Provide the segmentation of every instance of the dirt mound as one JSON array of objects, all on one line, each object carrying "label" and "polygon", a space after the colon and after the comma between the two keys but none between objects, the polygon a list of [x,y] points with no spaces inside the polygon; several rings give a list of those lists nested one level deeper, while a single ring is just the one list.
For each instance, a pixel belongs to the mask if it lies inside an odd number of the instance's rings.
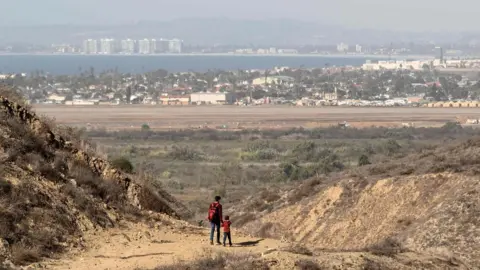
[{"label": "dirt mound", "polygon": [[74,142],[74,137],[66,139],[55,132],[48,123],[18,103],[9,101],[6,97],[0,97],[0,234],[0,262],[8,259],[19,265],[36,261],[44,257],[50,257],[69,248],[81,245],[83,232],[98,228],[106,228],[115,226],[118,220],[125,218],[133,219],[141,217],[140,210],[150,210],[167,214],[176,217],[188,215],[188,209],[161,188],[133,178],[112,166],[108,161],[95,157],[91,151],[84,150]]},{"label": "dirt mound", "polygon": [[[397,258],[406,252],[437,257],[441,256],[450,258],[452,266],[473,269],[480,264],[480,217],[478,213],[480,209],[480,184],[477,173],[480,162],[480,140],[474,139],[457,145],[441,147],[396,161],[391,161],[378,165],[373,165],[340,180],[312,179],[300,186],[286,193],[274,202],[269,203],[271,211],[258,212],[258,217],[244,226],[245,230],[263,237],[274,237],[304,243],[314,250],[334,252],[367,252]],[[369,177],[367,172],[380,168],[390,168],[374,177]],[[298,202],[292,201],[295,195],[300,197]],[[408,169],[408,175],[401,172]]]}]

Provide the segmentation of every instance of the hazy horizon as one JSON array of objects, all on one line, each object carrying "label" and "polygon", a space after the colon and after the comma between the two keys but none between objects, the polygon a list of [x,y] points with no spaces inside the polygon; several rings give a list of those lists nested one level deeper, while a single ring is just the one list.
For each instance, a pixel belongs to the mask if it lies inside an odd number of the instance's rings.
[{"label": "hazy horizon", "polygon": [[136,1],[128,0],[85,0],[77,2],[73,2],[62,0],[48,0],[42,1],[22,0],[10,1],[0,0],[3,12],[0,17],[0,25],[6,26],[25,25],[78,24],[117,24],[134,23],[140,21],[166,21],[187,18],[223,18],[253,20],[290,19],[336,25],[351,28],[360,28],[411,31],[453,31],[457,32],[470,31],[476,31],[480,18],[475,13],[480,6],[480,2],[472,0],[456,0],[454,8],[441,1],[429,0],[416,1],[412,0],[405,0],[395,3],[383,0],[339,0],[335,1],[313,0],[299,0],[295,1],[277,0],[264,0],[260,1],[248,0],[237,2],[214,0],[203,1],[193,0],[178,0],[174,1],[156,0],[140,0]]}]

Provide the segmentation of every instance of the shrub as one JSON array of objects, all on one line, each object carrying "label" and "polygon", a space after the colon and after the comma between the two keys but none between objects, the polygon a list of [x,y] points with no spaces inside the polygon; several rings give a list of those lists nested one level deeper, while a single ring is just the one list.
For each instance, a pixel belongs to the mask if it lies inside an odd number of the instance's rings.
[{"label": "shrub", "polygon": [[16,88],[7,86],[2,83],[2,85],[0,85],[0,96],[2,96],[6,98],[8,98],[9,101],[14,102],[22,106],[22,107],[29,108],[25,101],[27,101],[26,100],[23,94],[17,89]]},{"label": "shrub", "polygon": [[150,126],[148,124],[144,124],[141,126],[141,130],[144,131],[150,131]]},{"label": "shrub", "polygon": [[240,159],[246,161],[255,161],[270,160],[274,160],[277,156],[278,154],[276,150],[268,148],[268,149],[257,150],[253,152],[241,152],[240,155]]},{"label": "shrub", "polygon": [[317,187],[321,184],[321,180],[318,178],[312,178],[305,181],[297,188],[289,194],[288,200],[290,203],[294,203],[299,201],[306,197],[310,196],[316,193],[317,191]]},{"label": "shrub", "polygon": [[90,168],[85,165],[77,163],[74,163],[70,171],[71,176],[73,177],[79,187],[83,188],[86,192],[96,197],[101,199],[106,202],[111,202],[120,204],[124,202],[123,201],[124,193],[121,186],[114,182],[109,180],[104,180],[99,176],[94,174]]},{"label": "shrub", "polygon": [[172,159],[175,160],[192,161],[196,161],[203,160],[203,156],[201,153],[187,147],[183,147],[175,145],[174,145],[171,150],[167,153],[167,157]]},{"label": "shrub", "polygon": [[237,227],[241,227],[246,224],[257,219],[257,215],[253,213],[243,213],[245,214],[241,214],[235,217],[235,224]]},{"label": "shrub", "polygon": [[133,173],[134,169],[134,167],[128,158],[124,157],[118,157],[120,158],[116,158],[111,161],[111,165],[115,168],[124,172],[129,173]]},{"label": "shrub", "polygon": [[300,244],[293,244],[295,245],[291,245],[282,249],[283,251],[295,254],[297,254],[309,256],[313,256],[313,252],[305,246],[304,246]]},{"label": "shrub", "polygon": [[234,269],[243,270],[266,270],[270,269],[268,262],[260,259],[258,255],[247,254],[231,253],[217,253],[215,254],[206,254],[199,259],[191,262],[181,262],[168,266],[160,266],[154,269],[157,270],[202,270],[206,269],[213,270]]},{"label": "shrub", "polygon": [[386,269],[385,266],[382,265],[378,262],[374,261],[370,259],[366,259],[363,268],[365,270],[382,270]]},{"label": "shrub", "polygon": [[446,122],[441,128],[443,131],[448,132],[457,132],[462,130],[463,129],[461,125],[457,122]]},{"label": "shrub", "polygon": [[386,256],[391,257],[397,254],[402,253],[407,251],[407,249],[396,239],[390,237],[368,248],[367,251],[368,251],[375,255],[382,256]]},{"label": "shrub", "polygon": [[12,246],[11,254],[13,263],[18,265],[22,265],[30,263],[34,263],[40,261],[43,253],[36,249],[27,248],[23,246],[16,244]]},{"label": "shrub", "polygon": [[2,195],[2,196],[10,193],[12,189],[13,185],[8,181],[3,179],[4,178],[0,178],[0,195]]},{"label": "shrub", "polygon": [[397,153],[401,148],[401,147],[396,140],[390,139],[384,145],[384,150],[387,155],[391,156]]},{"label": "shrub", "polygon": [[302,259],[295,262],[295,266],[300,270],[319,270],[323,269],[319,266],[319,264],[311,260],[303,259]]},{"label": "shrub", "polygon": [[363,166],[371,164],[371,162],[369,160],[368,156],[367,156],[363,154],[363,155],[360,156],[358,160],[358,166]]},{"label": "shrub", "polygon": [[174,174],[170,171],[169,170],[165,170],[162,174],[162,178],[170,179],[173,175]]},{"label": "shrub", "polygon": [[279,147],[275,144],[269,141],[258,141],[251,143],[247,144],[247,145],[243,150],[247,152],[254,152],[266,150],[272,150],[276,151],[278,148]]},{"label": "shrub", "polygon": [[274,236],[269,232],[274,228],[274,224],[270,222],[269,222],[262,224],[262,225],[256,233],[256,234],[258,237],[267,238],[271,238]]}]

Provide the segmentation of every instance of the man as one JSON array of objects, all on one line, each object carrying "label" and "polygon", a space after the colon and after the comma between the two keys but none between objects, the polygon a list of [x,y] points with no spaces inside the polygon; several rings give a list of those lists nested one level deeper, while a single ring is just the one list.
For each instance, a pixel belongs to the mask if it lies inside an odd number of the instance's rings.
[{"label": "man", "polygon": [[223,222],[222,207],[220,203],[221,197],[219,196],[215,196],[215,202],[211,203],[209,208],[208,217],[209,222],[210,220],[211,229],[210,240],[210,244],[213,245],[215,229],[217,230],[217,244],[221,245],[220,238],[220,227]]}]

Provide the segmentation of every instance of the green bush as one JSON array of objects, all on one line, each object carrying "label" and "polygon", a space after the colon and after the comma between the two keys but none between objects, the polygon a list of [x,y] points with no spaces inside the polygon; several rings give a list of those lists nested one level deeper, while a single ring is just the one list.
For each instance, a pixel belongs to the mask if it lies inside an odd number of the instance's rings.
[{"label": "green bush", "polygon": [[185,147],[174,145],[171,150],[167,153],[167,157],[173,159],[173,160],[194,161],[203,160],[203,154],[199,152],[194,150],[187,147]]},{"label": "green bush", "polygon": [[133,165],[128,158],[123,157],[120,157],[116,158],[111,161],[111,165],[115,168],[119,170],[121,170],[127,173],[133,173],[134,169],[134,167]]},{"label": "green bush", "polygon": [[367,156],[363,154],[363,155],[360,156],[358,162],[358,166],[363,166],[371,164],[371,162],[369,160],[368,156]]},{"label": "green bush", "polygon": [[270,149],[277,150],[278,148],[278,146],[276,144],[269,141],[257,141],[255,142],[249,143],[244,149],[243,147],[243,151],[250,152],[255,152]]},{"label": "green bush", "polygon": [[396,140],[392,139],[389,139],[384,145],[384,149],[385,153],[389,156],[391,156],[398,153],[401,148],[401,147]]},{"label": "green bush", "polygon": [[268,148],[268,149],[257,150],[253,152],[241,152],[240,155],[240,159],[244,161],[255,161],[274,160],[278,155],[278,153],[273,149]]},{"label": "green bush", "polygon": [[141,130],[144,131],[149,131],[150,130],[150,126],[148,124],[144,124],[141,126]]}]

